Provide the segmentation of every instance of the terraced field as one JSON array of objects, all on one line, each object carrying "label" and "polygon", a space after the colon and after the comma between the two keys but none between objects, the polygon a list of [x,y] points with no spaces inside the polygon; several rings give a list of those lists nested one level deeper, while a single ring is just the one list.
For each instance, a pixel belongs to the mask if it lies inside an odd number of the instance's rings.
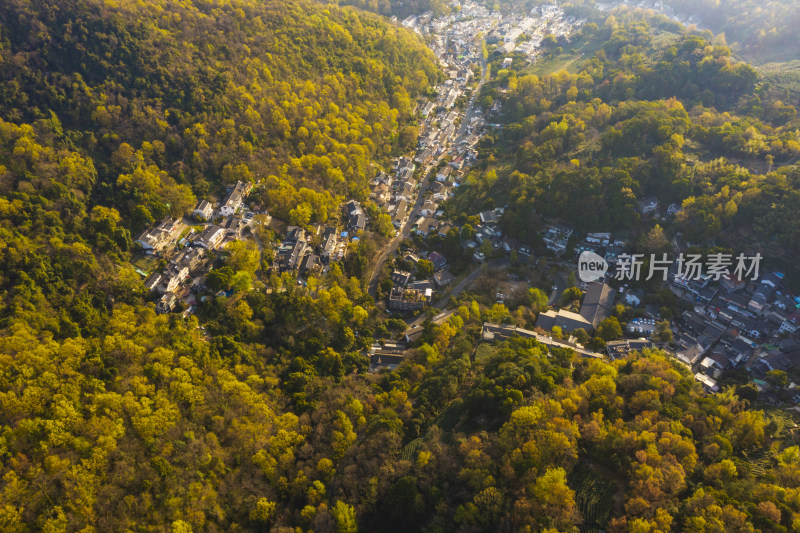
[{"label": "terraced field", "polygon": [[422,444],[423,440],[422,438],[417,438],[408,443],[404,448],[402,454],[402,460],[412,461],[416,456],[418,451]]},{"label": "terraced field", "polygon": [[580,529],[582,533],[592,533],[602,531],[610,515],[613,497],[617,490],[616,484],[612,481],[601,477],[587,463],[579,463],[568,477],[569,486],[575,491],[575,499],[584,521]]}]

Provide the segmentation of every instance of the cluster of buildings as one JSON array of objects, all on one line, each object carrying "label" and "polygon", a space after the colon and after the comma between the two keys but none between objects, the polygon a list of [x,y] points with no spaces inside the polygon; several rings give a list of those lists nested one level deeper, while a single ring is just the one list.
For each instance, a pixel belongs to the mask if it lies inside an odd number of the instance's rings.
[{"label": "cluster of buildings", "polygon": [[341,261],[346,254],[348,244],[359,239],[358,235],[366,229],[368,218],[360,203],[355,200],[349,200],[342,207],[343,230],[333,225],[317,225],[308,231],[300,227],[288,226],[285,237],[276,251],[274,267],[281,272],[297,272],[304,274],[320,271],[325,272],[331,262]]},{"label": "cluster of buildings", "polygon": [[[503,13],[489,9],[483,4],[471,1],[461,2],[461,9],[449,15],[438,18],[432,17],[430,13],[405,19],[402,24],[424,35],[432,35],[432,48],[441,58],[452,47],[463,51],[463,57],[477,61],[480,57],[481,49],[475,45],[475,35],[484,35],[487,43],[495,46],[495,54],[523,54],[530,62],[536,58],[545,35],[552,35],[557,39],[567,39],[575,27],[579,27],[585,22],[566,15],[558,5],[544,5],[535,7],[528,12]],[[456,73],[450,76],[461,77],[461,70],[455,67]]]},{"label": "cluster of buildings", "polygon": [[438,252],[434,251],[429,253],[424,253],[419,257],[409,252],[403,259],[414,268],[420,259],[427,259],[433,266],[433,273],[429,278],[417,279],[411,271],[394,270],[391,275],[391,279],[393,286],[388,297],[388,310],[398,312],[415,312],[421,310],[430,303],[436,291],[443,290],[453,282],[454,276],[447,268],[447,259]]},{"label": "cluster of buildings", "polygon": [[[168,259],[169,263],[162,271],[153,274],[144,282],[147,289],[160,295],[157,305],[157,311],[164,313],[172,311],[180,300],[185,300],[191,310],[196,303],[193,298],[194,293],[203,288],[203,278],[211,266],[214,251],[224,248],[230,242],[247,238],[247,231],[253,223],[253,212],[247,212],[239,216],[251,186],[243,182],[239,182],[228,191],[224,200],[219,205],[206,200],[199,201],[192,213],[194,220],[201,221],[202,229],[198,230],[183,221],[169,218],[141,234],[136,241],[146,252],[160,255]],[[343,260],[349,241],[358,239],[357,235],[365,229],[368,218],[359,201],[350,201],[342,206],[343,230],[335,225],[319,225],[308,230],[300,227],[288,226],[285,237],[276,247],[273,267],[280,272],[293,272],[304,274],[327,270],[328,263]]]},{"label": "cluster of buildings", "polygon": [[[447,107],[442,103],[435,109],[441,111],[437,114],[433,113],[424,116],[421,128],[422,132],[418,139],[418,151],[414,158],[415,162],[423,165],[427,165],[432,162],[439,156],[446,152],[456,137],[457,130],[462,118],[462,112],[451,109],[452,105]],[[423,107],[422,112],[435,103],[429,102]],[[451,88],[460,95],[462,88]]]},{"label": "cluster of buildings", "polygon": [[675,11],[670,5],[660,0],[623,0],[625,1],[601,2],[595,3],[595,8],[604,11],[609,11],[622,5],[632,8],[637,8],[653,10],[665,15],[669,18],[688,26],[694,25],[702,29],[701,26],[702,21],[700,17],[696,15],[690,15]]},{"label": "cluster of buildings", "polygon": [[674,293],[692,305],[692,310],[686,311],[676,319],[676,343],[683,348],[675,355],[688,364],[694,365],[708,383],[719,377],[723,371],[740,368],[746,368],[752,377],[761,381],[770,370],[787,371],[800,366],[800,299],[784,287],[782,274],[775,272],[769,273],[754,281],[741,280],[733,274],[727,274],[716,281],[705,275],[697,280],[686,280],[670,272],[669,286]]},{"label": "cluster of buildings", "polygon": [[280,271],[299,271],[305,262],[305,266],[314,266],[318,258],[313,252],[312,248],[309,244],[310,237],[303,228],[290,226],[287,230],[285,237],[275,252],[275,264]]},{"label": "cluster of buildings", "polygon": [[[466,2],[458,14],[435,19],[430,13],[404,20],[402,24],[424,34],[432,34],[432,47],[448,77],[436,90],[437,96],[430,100],[423,100],[417,108],[422,119],[416,155],[396,159],[390,173],[382,172],[371,181],[371,199],[391,216],[395,227],[401,231],[410,221],[412,233],[425,237],[437,235],[444,237],[454,227],[451,221],[442,219],[441,203],[453,195],[454,189],[460,185],[468,169],[477,159],[476,146],[486,125],[486,120],[482,111],[471,107],[465,113],[455,108],[456,101],[469,91],[476,67],[480,68],[482,59],[481,42],[475,37],[499,20],[499,15],[491,13],[483,6]],[[388,301],[390,311],[415,312],[427,306],[436,291],[452,283],[453,276],[446,268],[446,259],[436,251],[426,257],[434,264],[435,272],[429,280],[414,280],[409,272],[395,271],[392,276],[393,284]],[[422,174],[446,156],[450,157],[448,163],[438,169],[430,185],[423,189],[417,178],[418,165],[425,170]],[[413,254],[410,259],[414,264],[417,259]]]},{"label": "cluster of buildings", "polygon": [[531,251],[529,247],[520,245],[514,238],[504,237],[502,230],[499,225],[500,219],[504,212],[504,206],[481,212],[477,216],[480,222],[474,227],[475,233],[474,238],[462,240],[462,246],[467,254],[477,261],[482,262],[487,261],[486,253],[501,252],[507,254],[516,251],[521,257],[526,259],[531,257]]},{"label": "cluster of buildings", "polygon": [[[440,203],[448,198],[464,177],[466,167],[476,159],[475,147],[484,128],[491,126],[480,110],[462,117],[453,105],[470,84],[475,65],[481,63],[481,44],[474,37],[482,33],[495,54],[506,55],[503,64],[509,66],[520,53],[532,62],[540,52],[545,35],[553,35],[559,42],[568,39],[571,32],[583,22],[566,16],[558,6],[538,6],[530,12],[505,15],[470,1],[462,3],[459,12],[436,19],[430,13],[404,20],[403,24],[431,37],[432,46],[448,75],[435,100],[421,102],[419,110],[424,120],[415,157],[398,159],[391,177],[382,173],[372,181],[372,198],[392,215],[396,227],[401,228],[409,217],[415,217],[414,232],[423,236],[446,235],[454,225],[441,217]],[[719,390],[716,380],[726,369],[746,368],[759,384],[769,370],[790,370],[800,365],[800,299],[785,289],[779,273],[771,273],[755,281],[746,282],[728,274],[717,281],[707,277],[689,280],[678,277],[672,269],[668,276],[668,286],[693,308],[673,320],[674,339],[671,345],[677,358],[693,367],[696,379],[711,391]],[[557,327],[567,334],[580,328],[592,333],[612,312],[617,291],[603,282],[582,284],[586,292],[579,312],[549,310],[540,314],[535,325],[547,331]],[[410,272],[396,271],[392,274],[393,288],[388,300],[391,311],[417,311],[426,306],[435,292],[453,280],[443,262],[430,280],[414,280]],[[464,250],[477,261],[485,261],[488,249],[531,256],[530,249],[504,237],[498,223],[504,208],[481,212],[474,237],[463,240]],[[653,305],[645,306],[644,316],[628,321],[627,333],[634,338],[606,343],[606,351],[613,359],[654,345],[648,338],[657,331],[658,311]],[[573,248],[576,255],[589,250],[603,257],[612,269],[625,250],[627,240],[606,232],[587,233]],[[416,165],[429,166],[448,152],[454,156],[450,164],[440,171],[420,209],[412,213],[419,185],[414,178]],[[575,231],[565,224],[553,223],[546,226],[541,238],[548,249],[558,256],[566,252]],[[681,209],[677,203],[662,208],[657,197],[641,198],[636,209],[643,218],[674,217]],[[646,0],[596,4],[599,9],[610,9],[621,4],[654,9],[689,25],[699,20],[675,14],[669,6],[660,1]],[[376,367],[394,366],[401,361],[404,346],[376,347],[372,356]],[[509,326],[484,324],[483,337],[489,340],[515,335],[534,337],[543,342],[538,334]],[[621,300],[634,307],[643,306],[644,292],[623,286],[619,294]]]},{"label": "cluster of buildings", "polygon": [[446,57],[451,49],[460,51],[465,60],[475,62],[481,60],[481,52],[480,43],[476,41],[476,36],[488,34],[499,24],[503,17],[499,12],[491,11],[477,2],[468,1],[463,2],[459,11],[443,17],[429,19],[427,23],[423,24],[418,21],[414,28],[423,35],[432,34],[432,42],[431,47],[439,57]]},{"label": "cluster of buildings", "polygon": [[[800,298],[784,287],[782,274],[773,271],[755,280],[744,280],[731,273],[720,276],[681,276],[675,261],[667,273],[667,287],[691,308],[673,319],[671,326],[674,336],[669,348],[675,357],[693,368],[696,378],[710,391],[718,390],[717,380],[726,370],[746,369],[760,388],[767,373],[773,370],[789,371],[800,366]],[[565,333],[581,328],[590,333],[610,313],[614,302],[613,289],[600,289],[609,286],[599,283],[581,284],[587,293],[579,313],[564,310],[541,312],[536,324],[547,331],[557,325]],[[645,291],[625,285],[620,288],[618,301],[635,308],[643,308],[642,316],[629,320],[626,326],[628,336],[639,338],[607,343],[609,356],[616,357],[652,344],[648,339],[658,330],[659,312],[655,304],[645,304]],[[612,273],[619,256],[624,252],[627,241],[608,233],[588,233],[574,248],[576,255],[588,250],[604,257]],[[562,224],[551,224],[545,227],[543,238],[548,248],[558,254],[566,250],[566,242],[573,234],[572,229]],[[639,205],[642,215],[657,215],[659,206],[657,200],[644,199]],[[667,214],[673,215],[678,206],[672,205],[667,210]]]},{"label": "cluster of buildings", "polygon": [[565,224],[555,223],[547,226],[544,231],[542,238],[548,249],[552,251],[557,255],[561,254],[566,250],[569,239],[575,230]]},{"label": "cluster of buildings", "polygon": [[536,322],[536,326],[548,331],[556,327],[560,328],[563,333],[571,333],[578,329],[582,329],[589,333],[593,332],[601,322],[612,315],[616,291],[606,284],[599,282],[594,282],[588,284],[579,312],[577,313],[562,309],[558,311],[550,310],[540,313]]},{"label": "cluster of buildings", "polygon": [[288,226],[285,237],[276,250],[274,260],[274,268],[281,272],[293,272],[303,274],[327,271],[329,263],[340,261],[345,255],[347,245],[350,241],[348,231],[341,231],[336,227],[330,225],[326,226],[318,225],[310,231],[294,226]]},{"label": "cluster of buildings", "polygon": [[317,225],[308,232],[301,227],[288,226],[284,240],[280,243],[275,256],[275,268],[282,272],[297,272],[304,274],[319,271],[326,272],[329,263],[342,260],[346,253],[349,242],[359,240],[358,235],[366,229],[368,218],[360,203],[355,200],[350,200],[342,206],[343,231],[338,226],[330,225]]},{"label": "cluster of buildings", "polygon": [[238,181],[232,189],[228,193],[219,208],[220,215],[224,217],[231,217],[242,207],[247,196],[251,190],[252,184],[248,182]]},{"label": "cluster of buildings", "polygon": [[[590,251],[604,258],[609,265],[614,265],[617,261],[619,256],[623,253],[628,242],[626,238],[619,235],[613,235],[609,232],[592,232],[586,234],[574,247],[572,251],[578,256],[585,251]],[[560,256],[566,252],[571,238],[575,232],[571,227],[566,224],[558,222],[550,222],[543,228],[542,239],[547,249],[553,252],[555,256]]]},{"label": "cluster of buildings", "polygon": [[[670,350],[677,359],[693,368],[696,378],[710,391],[717,391],[719,387],[717,381],[724,372],[744,368],[754,379],[756,384],[768,395],[770,390],[763,381],[768,372],[775,370],[790,371],[800,366],[800,299],[784,286],[782,273],[770,272],[755,280],[743,280],[730,272],[716,279],[709,275],[687,278],[679,275],[677,265],[673,265],[667,274],[667,287],[692,309],[684,311],[672,321],[673,340],[670,344]],[[654,304],[644,305],[644,291],[625,286],[620,289],[619,300],[633,307],[644,307],[643,316],[629,320],[626,328],[628,335],[643,338],[651,337],[657,330],[658,310]],[[548,329],[557,324],[566,331],[580,326],[581,320],[575,313],[550,311],[541,315],[536,325]],[[619,355],[619,348],[608,344],[609,354]],[[580,314],[584,315],[585,300]]]},{"label": "cluster of buildings", "polygon": [[516,13],[503,18],[491,32],[489,32],[486,39],[487,43],[496,45],[495,54],[521,54],[531,63],[538,57],[542,47],[542,41],[546,35],[551,35],[558,41],[566,41],[576,27],[580,27],[585,21],[566,16],[562,9],[555,5],[544,5],[533,8],[529,13]]},{"label": "cluster of buildings", "polygon": [[178,237],[183,226],[180,220],[167,217],[154,227],[144,231],[138,236],[135,242],[140,245],[143,250],[151,252],[158,252],[164,250],[171,244],[175,242],[176,237]]},{"label": "cluster of buildings", "polygon": [[510,65],[516,57],[521,57],[525,63],[533,63],[543,53],[543,42],[546,36],[552,36],[559,45],[566,45],[575,28],[582,26],[585,21],[571,16],[566,16],[560,7],[553,5],[544,5],[533,8],[529,14],[521,13],[514,14],[503,19],[486,37],[486,43],[493,46],[493,55],[505,56],[503,63],[504,67]]},{"label": "cluster of buildings", "polygon": [[465,160],[477,155],[474,149],[485,121],[482,112],[478,111],[472,116],[463,117],[461,112],[454,108],[458,98],[468,93],[475,69],[479,70],[483,59],[481,43],[477,36],[492,29],[502,17],[497,13],[491,12],[485,7],[472,2],[465,2],[458,13],[434,19],[428,14],[407,19],[402,23],[424,34],[431,34],[431,46],[447,76],[446,80],[435,88],[437,95],[436,99],[423,101],[418,108],[423,120],[417,153],[414,160],[421,165],[427,165],[446,152],[454,155],[454,164],[458,170]]},{"label": "cluster of buildings", "polygon": [[205,271],[208,257],[205,249],[201,247],[186,246],[171,257],[167,266],[163,271],[152,274],[145,282],[145,288],[161,295],[156,305],[157,311],[161,313],[171,312],[179,300],[188,296],[190,290],[188,285],[199,274]]},{"label": "cluster of buildings", "polygon": [[[596,232],[592,233],[588,233],[580,243],[576,245],[574,252],[578,255],[585,251],[590,251],[595,253],[604,258],[609,265],[615,265],[620,255],[624,253],[627,240],[619,236],[615,236],[607,232]],[[562,245],[562,241],[558,241],[558,248],[563,251]],[[552,244],[545,240],[549,249],[553,250]]]},{"label": "cluster of buildings", "polygon": [[674,218],[682,208],[680,203],[671,203],[664,209],[656,196],[648,196],[638,200],[636,210],[641,216],[643,218],[652,218],[658,220],[664,220]]},{"label": "cluster of buildings", "polygon": [[393,225],[399,229],[406,221],[415,203],[419,189],[419,185],[415,173],[417,166],[411,158],[403,156],[395,160],[391,175],[384,172],[379,173],[370,183],[371,191],[370,198],[380,207],[386,210],[392,218]]},{"label": "cluster of buildings", "polygon": [[160,295],[156,307],[159,312],[166,313],[172,311],[178,302],[184,300],[192,306],[192,287],[200,285],[203,277],[210,266],[211,252],[224,247],[229,242],[244,238],[246,229],[251,225],[253,214],[248,212],[243,218],[238,215],[253,184],[240,181],[229,189],[223,201],[217,205],[208,200],[200,200],[192,212],[193,217],[202,223],[203,229],[198,231],[180,219],[166,218],[154,227],[144,231],[137,237],[136,241],[146,253],[162,255],[169,262],[162,271],[151,274],[145,281],[145,288]]}]

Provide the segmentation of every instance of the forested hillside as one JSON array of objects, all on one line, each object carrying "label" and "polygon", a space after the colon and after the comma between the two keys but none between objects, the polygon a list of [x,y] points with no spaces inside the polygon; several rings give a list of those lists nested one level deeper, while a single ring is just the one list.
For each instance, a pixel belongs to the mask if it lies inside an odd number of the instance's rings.
[{"label": "forested hillside", "polygon": [[[87,1],[31,2],[13,0],[0,4],[0,112],[5,120],[20,124],[44,120],[58,145],[91,156],[99,179],[91,192],[93,201],[117,209],[136,230],[169,213],[180,213],[195,200],[237,179],[269,178],[267,202],[281,216],[299,204],[330,205],[335,195],[363,196],[369,163],[391,152],[399,126],[410,118],[415,98],[437,75],[432,55],[416,36],[379,21],[375,16],[333,6],[322,7],[306,0],[282,1],[185,2],[160,0],[143,3]],[[314,209],[316,218],[325,219],[324,209]]]},{"label": "forested hillside", "polygon": [[437,75],[430,52],[413,35],[384,23],[372,15],[305,2],[204,2],[196,4],[166,0],[138,5],[97,2],[4,2],[0,7],[0,215],[2,222],[1,322],[7,327],[19,321],[59,338],[96,333],[113,301],[142,302],[142,284],[127,261],[135,234],[167,214],[180,215],[193,206],[196,198],[225,191],[222,186],[238,179],[266,179],[261,195],[270,211],[288,221],[294,208],[322,222],[337,210],[341,196],[362,196],[369,165],[393,150],[398,128],[411,117],[412,98]]},{"label": "forested hillside", "polygon": [[[200,197],[221,194],[232,181],[265,179],[261,200],[272,213],[290,221],[296,209],[323,223],[345,197],[363,197],[370,167],[396,149],[399,129],[412,119],[414,100],[438,75],[432,55],[416,36],[363,12],[305,1],[182,2],[166,0],[139,3],[90,1],[1,2],[0,9],[0,324],[3,340],[0,386],[0,453],[3,475],[0,527],[3,531],[97,529],[108,531],[153,527],[157,529],[254,527],[270,509],[254,505],[263,495],[238,478],[228,493],[216,478],[228,468],[182,440],[193,432],[204,442],[215,416],[233,416],[235,389],[251,397],[240,422],[252,426],[253,445],[264,446],[272,430],[296,428],[283,392],[269,392],[270,384],[253,391],[236,377],[236,366],[258,362],[260,369],[273,368],[267,348],[243,350],[238,332],[258,331],[261,342],[268,338],[263,319],[276,337],[268,344],[290,346],[287,362],[308,352],[325,359],[330,376],[364,366],[363,357],[353,356],[371,336],[354,337],[374,307],[357,285],[338,273],[316,294],[321,303],[290,299],[299,312],[327,313],[332,323],[319,322],[325,337],[304,351],[291,340],[300,327],[279,312],[250,321],[253,311],[239,296],[215,307],[225,321],[203,337],[196,324],[183,325],[179,315],[157,318],[130,260],[133,235],[166,215],[182,215]],[[154,382],[153,363],[180,372],[179,358],[211,362],[217,397],[192,394],[174,404]],[[164,439],[192,460],[172,463],[180,471],[198,459],[218,472],[195,470],[187,479],[168,475],[174,467],[156,458],[155,438],[175,422],[181,429]],[[220,435],[213,445],[228,450],[232,464],[244,456],[235,440],[247,433],[239,423],[218,419],[234,439]],[[217,411],[190,424],[181,410],[199,401]],[[129,477],[153,466],[172,490],[151,479]],[[133,401],[151,420],[121,410],[118,401]],[[254,273],[261,267],[258,258],[241,267]],[[113,402],[104,407],[89,398],[97,394]],[[118,414],[113,421],[103,413],[107,406]],[[274,301],[256,309],[266,313]],[[225,264],[238,260],[232,251]]]},{"label": "forested hillside", "polygon": [[[192,320],[184,324],[177,315],[157,316],[149,309],[118,304],[93,334],[55,340],[24,323],[14,324],[0,341],[3,485],[0,495],[0,523],[4,531],[70,531],[92,526],[99,530],[216,531],[256,530],[297,531],[575,531],[579,524],[615,531],[784,531],[800,527],[800,455],[787,420],[750,410],[732,391],[706,398],[688,370],[655,352],[610,363],[577,359],[570,352],[551,353],[527,340],[475,347],[482,320],[516,320],[502,304],[489,308],[466,300],[448,324],[428,327],[421,346],[397,371],[375,379],[349,372],[353,333],[330,340],[307,330],[309,319],[366,335],[371,326],[355,305],[359,297],[355,289],[292,289],[277,299],[253,294],[238,301],[228,334],[205,339]],[[279,323],[285,338],[276,345],[271,331]],[[529,312],[523,305],[514,316]]]},{"label": "forested hillside", "polygon": [[[507,306],[462,295],[448,321],[436,326],[429,320],[407,359],[393,372],[367,374],[366,348],[400,337],[406,324],[380,314],[360,281],[333,265],[325,276],[267,275],[253,250],[232,244],[216,265],[252,275],[253,287],[209,296],[195,315],[157,314],[130,260],[131,233],[239,179],[266,179],[264,201],[272,213],[290,222],[299,204],[319,222],[332,214],[338,196],[362,197],[370,165],[394,150],[398,129],[411,118],[414,99],[438,75],[431,56],[414,35],[358,11],[299,0],[159,1],[139,2],[10,0],[0,7],[0,531],[276,531],[280,532],[507,531],[786,531],[800,529],[800,452],[793,420],[749,408],[756,392],[749,385],[707,397],[686,368],[656,350],[608,363],[526,341],[481,342],[483,321],[530,326],[540,308],[533,298]],[[497,178],[498,187],[464,186],[482,204],[515,179],[520,190],[507,223],[516,224],[540,205],[529,193],[554,168],[580,181],[610,174],[609,189],[627,201],[644,174],[664,171],[641,187],[679,196],[696,187],[719,188],[708,209],[724,206],[743,182],[759,189],[741,194],[745,200],[790,186],[794,169],[760,177],[721,162],[706,163],[707,174],[688,172],[679,155],[689,143],[741,143],[741,153],[782,161],[797,151],[792,108],[752,97],[753,72],[731,61],[726,51],[692,37],[680,38],[655,70],[629,41],[631,26],[609,25],[610,48],[581,75],[536,79],[500,72],[512,124],[493,142],[519,142],[518,172]],[[646,92],[639,75],[684,92]],[[699,69],[711,95],[681,82]],[[634,141],[653,154],[638,160],[627,145]],[[788,198],[777,215],[797,217]]]},{"label": "forested hillside", "polygon": [[504,129],[484,139],[483,170],[476,170],[452,206],[454,212],[469,212],[469,205],[510,204],[504,220],[508,230],[522,239],[543,217],[558,217],[586,231],[640,228],[638,201],[655,194],[665,209],[672,202],[682,209],[673,222],[691,242],[704,243],[727,233],[738,244],[776,241],[781,245],[774,255],[790,258],[800,252],[800,220],[795,209],[800,172],[795,163],[800,152],[797,113],[791,101],[759,80],[753,68],[732,58],[730,49],[697,35],[681,33],[680,26],[659,16],[646,22],[629,14],[609,18],[601,25],[587,23],[575,45],[597,50],[573,74],[561,71],[539,78],[522,68],[498,69],[495,81],[485,87],[482,101],[488,109],[496,99],[501,101]]},{"label": "forested hillside", "polygon": [[791,0],[727,0],[723,2],[712,0],[672,0],[668,3],[676,12],[700,16],[703,25],[716,33],[724,33],[728,42],[733,44],[747,59],[761,63],[769,61],[783,61],[800,59],[800,42],[796,30],[800,22],[800,13],[795,2]]},{"label": "forested hillside", "polygon": [[389,0],[326,0],[335,3],[354,6],[362,9],[390,17],[395,16],[401,19],[414,15],[419,15],[428,12],[432,12],[436,15],[449,12],[451,8],[449,4],[444,0],[405,0],[401,1]]}]

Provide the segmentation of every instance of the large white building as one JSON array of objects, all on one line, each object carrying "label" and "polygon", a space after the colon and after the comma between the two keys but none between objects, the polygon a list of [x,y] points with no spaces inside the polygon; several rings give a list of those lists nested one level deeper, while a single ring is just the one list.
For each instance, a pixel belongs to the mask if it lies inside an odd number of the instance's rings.
[{"label": "large white building", "polygon": [[175,235],[180,225],[178,221],[168,217],[162,221],[159,225],[154,228],[145,231],[137,237],[136,242],[141,245],[144,250],[158,250],[163,248],[169,243],[169,239]]},{"label": "large white building", "polygon": [[222,242],[225,236],[225,229],[217,226],[210,225],[203,230],[194,242],[201,247],[212,250],[218,247]]},{"label": "large white building", "polygon": [[225,199],[220,209],[220,214],[225,217],[232,216],[242,205],[247,195],[250,191],[252,186],[248,183],[242,181],[238,181],[235,186]]},{"label": "large white building", "polygon": [[213,205],[209,201],[205,200],[200,200],[192,213],[197,218],[201,220],[210,220],[212,216],[213,212]]}]

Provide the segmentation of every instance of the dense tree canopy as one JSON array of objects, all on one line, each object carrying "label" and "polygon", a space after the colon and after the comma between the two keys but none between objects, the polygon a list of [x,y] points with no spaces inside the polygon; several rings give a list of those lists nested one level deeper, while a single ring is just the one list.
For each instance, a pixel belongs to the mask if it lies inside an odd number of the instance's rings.
[{"label": "dense tree canopy", "polygon": [[703,244],[727,232],[738,245],[744,240],[777,241],[774,256],[789,258],[800,251],[800,220],[795,209],[800,141],[796,109],[759,80],[753,68],[732,58],[730,48],[710,42],[704,36],[676,29],[662,17],[646,19],[621,14],[583,31],[576,39],[600,49],[574,73],[562,71],[541,77],[516,69],[501,69],[483,91],[503,104],[504,129],[486,136],[481,145],[482,164],[471,171],[449,211],[453,216],[472,214],[476,206],[509,205],[502,222],[510,235],[525,239],[544,217],[563,219],[578,229],[591,231],[642,228],[642,216],[638,202],[653,195],[660,199],[662,215],[673,202],[680,211],[668,227],[683,231],[690,242]]},{"label": "dense tree canopy", "polygon": [[[118,304],[93,336],[74,336],[58,341],[19,322],[7,329],[0,347],[3,477],[4,530],[94,526],[104,530],[184,524],[189,528],[229,530],[287,526],[320,529],[328,522],[355,530],[456,529],[460,531],[512,531],[547,528],[569,530],[586,521],[617,531],[703,529],[702,524],[770,530],[797,527],[798,449],[784,443],[780,426],[760,412],[750,410],[730,392],[707,398],[686,370],[656,351],[609,363],[553,353],[528,340],[475,346],[470,329],[496,312],[469,303],[430,336],[397,371],[372,379],[351,372],[346,333],[312,349],[314,334],[306,341],[258,342],[273,321],[288,329],[308,324],[288,310],[265,314],[264,305],[290,305],[320,314],[315,320],[341,320],[357,329],[366,317],[339,288],[289,293],[282,303],[239,300],[252,311],[209,339],[200,332],[194,319],[188,322],[141,307]],[[586,498],[586,484],[602,484],[604,496]],[[756,470],[748,456],[767,457]],[[250,321],[250,333],[242,333],[241,323]]]},{"label": "dense tree canopy", "polygon": [[329,5],[327,10],[308,0],[282,1],[185,2],[162,0],[138,4],[72,0],[64,2],[4,2],[0,8],[0,109],[4,118],[19,123],[50,119],[58,142],[92,156],[99,179],[93,195],[101,202],[146,222],[189,205],[195,197],[215,192],[221,183],[269,178],[263,199],[283,217],[292,207],[308,203],[323,220],[326,216],[317,204],[330,204],[336,195],[364,196],[370,161],[388,154],[397,143],[401,126],[411,118],[413,99],[438,77],[431,52],[412,34],[382,22],[377,17]]},{"label": "dense tree canopy", "polygon": [[[657,350],[608,362],[518,339],[486,344],[480,334],[483,321],[527,325],[549,300],[538,288],[525,293],[518,306],[482,305],[463,294],[451,318],[437,326],[431,321],[393,372],[367,374],[369,348],[401,335],[405,322],[382,318],[360,281],[335,265],[323,276],[265,275],[258,246],[243,241],[220,252],[205,282],[216,292],[197,305],[196,315],[156,314],[131,263],[132,232],[237,180],[265,179],[262,198],[276,214],[307,223],[324,221],[338,206],[335,196],[361,194],[369,162],[391,152],[410,116],[413,99],[437,74],[424,47],[411,34],[353,10],[298,1],[12,2],[0,4],[0,343],[0,525],[2,531],[463,531],[576,531],[580,526],[617,531],[797,530],[800,526],[800,452],[782,418],[749,407],[758,394],[744,388],[707,396],[687,369]],[[683,191],[685,217],[731,217],[751,208],[763,226],[797,216],[781,195],[799,176],[789,168],[754,178],[726,160],[698,163],[689,175],[671,156],[693,142],[723,142],[746,126],[741,149],[787,154],[795,148],[780,121],[680,103],[666,94],[620,101],[579,91],[611,91],[617,77],[627,95],[644,88],[623,79],[613,61],[598,56],[590,68],[619,72],[609,79],[589,73],[537,79],[521,77],[507,95],[515,123],[507,128],[508,141],[521,140],[516,172],[486,174],[501,186],[516,180],[521,202],[509,207],[511,223],[542,182],[549,156],[535,156],[540,138],[556,156],[579,160],[557,165],[566,187],[552,195],[605,192],[601,201],[618,201],[621,226],[642,190]],[[749,73],[711,46],[709,78],[744,92]],[[355,274],[375,250],[365,238],[352,246],[346,269]],[[648,154],[640,160],[626,151],[634,140]],[[761,213],[763,194],[782,207]],[[654,168],[669,180],[641,181]],[[609,321],[607,338],[617,337],[620,324]],[[586,142],[595,143],[576,158],[571,153]],[[475,174],[467,189],[481,190]],[[785,376],[770,375],[777,387]]]},{"label": "dense tree canopy", "polygon": [[768,61],[783,61],[800,59],[798,52],[800,45],[796,29],[800,23],[800,14],[792,2],[783,0],[729,0],[722,2],[711,0],[674,0],[669,4],[679,12],[700,17],[703,26],[709,28],[716,33],[724,33],[727,40],[749,59],[761,62]]}]

